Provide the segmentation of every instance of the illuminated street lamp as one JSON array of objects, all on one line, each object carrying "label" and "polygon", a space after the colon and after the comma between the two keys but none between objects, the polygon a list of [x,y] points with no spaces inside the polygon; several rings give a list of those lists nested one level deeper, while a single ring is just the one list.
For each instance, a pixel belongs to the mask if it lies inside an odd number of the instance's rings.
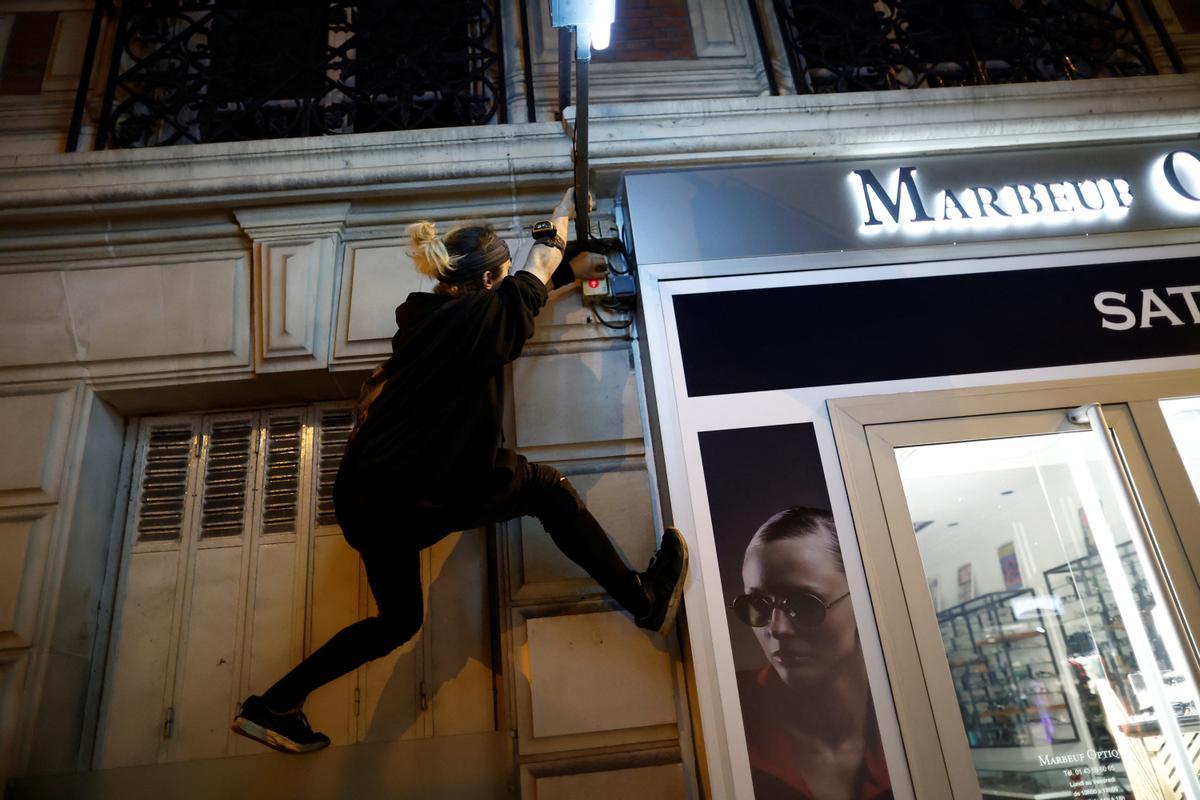
[{"label": "illuminated street lamp", "polygon": [[615,20],[615,0],[551,0],[551,17],[552,25],[557,28],[574,28],[576,32],[577,60],[588,60],[590,56],[589,47],[598,50],[606,49],[610,40],[611,26]]},{"label": "illuminated street lamp", "polygon": [[615,0],[550,0],[551,21],[553,26],[559,29],[559,103],[560,111],[570,104],[569,76],[570,72],[571,30],[575,32],[575,56],[577,95],[574,140],[574,165],[576,208],[576,239],[582,245],[590,240],[589,214],[588,137],[588,66],[591,56],[591,49],[604,50],[609,44],[612,24],[615,20]]}]

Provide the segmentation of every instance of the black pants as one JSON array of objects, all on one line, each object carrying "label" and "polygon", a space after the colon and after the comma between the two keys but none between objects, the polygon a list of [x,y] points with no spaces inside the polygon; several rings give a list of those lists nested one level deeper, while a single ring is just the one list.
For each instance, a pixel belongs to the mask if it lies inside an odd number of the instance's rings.
[{"label": "black pants", "polygon": [[298,707],[313,690],[402,645],[420,630],[424,617],[419,552],[448,534],[522,516],[536,516],[561,551],[589,574],[636,618],[648,612],[648,601],[635,574],[630,570],[567,479],[554,468],[518,458],[512,480],[500,492],[471,503],[446,504],[416,503],[396,504],[380,493],[339,486],[335,494],[337,515],[347,541],[361,554],[369,584],[379,610],[379,615],[346,626],[262,695],[269,706],[279,711]]}]

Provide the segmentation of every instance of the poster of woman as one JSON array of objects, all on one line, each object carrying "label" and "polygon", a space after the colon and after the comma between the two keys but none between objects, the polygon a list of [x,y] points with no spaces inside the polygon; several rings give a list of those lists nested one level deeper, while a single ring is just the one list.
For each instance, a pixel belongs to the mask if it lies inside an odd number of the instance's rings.
[{"label": "poster of woman", "polygon": [[892,794],[836,529],[832,516],[813,425],[803,424],[700,433],[701,451],[738,681],[739,695],[756,800],[890,800]]}]

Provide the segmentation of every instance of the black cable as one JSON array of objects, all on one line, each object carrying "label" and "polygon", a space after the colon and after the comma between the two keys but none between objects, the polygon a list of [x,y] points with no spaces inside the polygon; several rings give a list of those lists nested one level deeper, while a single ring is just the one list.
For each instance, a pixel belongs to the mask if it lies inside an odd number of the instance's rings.
[{"label": "black cable", "polygon": [[632,268],[628,266],[627,261],[625,269],[616,269],[613,265],[619,260],[624,261],[623,257],[622,259],[616,259],[610,260],[608,269],[612,274],[621,275],[623,276],[632,274]]},{"label": "black cable", "polygon": [[604,326],[614,330],[625,330],[632,326],[633,318],[631,317],[622,324],[615,324],[605,319],[599,312],[599,307],[593,307],[594,314],[598,321]]}]

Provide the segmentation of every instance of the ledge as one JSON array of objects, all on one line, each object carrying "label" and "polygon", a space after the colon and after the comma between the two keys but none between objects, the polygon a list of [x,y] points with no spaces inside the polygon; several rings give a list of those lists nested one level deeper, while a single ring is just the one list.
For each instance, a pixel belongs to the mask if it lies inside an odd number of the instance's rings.
[{"label": "ledge", "polygon": [[[592,107],[589,119],[591,168],[609,176],[600,189],[621,171],[642,168],[684,167],[778,160],[801,160],[937,153],[975,149],[1002,149],[1093,141],[1130,141],[1200,134],[1200,74],[1190,74],[1069,82],[811,95],[651,104],[618,104]],[[574,108],[566,110],[567,125],[574,126]]]},{"label": "ledge", "polygon": [[[803,160],[1017,147],[1071,142],[1129,140],[1200,135],[1200,74],[1070,82],[878,92],[593,105],[590,118],[591,166],[598,172],[597,192],[605,194],[622,170],[651,167],[684,167],[770,160]],[[121,216],[138,209],[185,210],[341,199],[402,203],[404,198],[471,195],[471,201],[451,202],[447,206],[516,202],[517,190],[568,183],[572,170],[570,133],[557,123],[522,124],[39,156],[0,157],[0,221],[69,219],[75,227],[84,218]],[[574,122],[574,108],[568,108],[567,128]]]},{"label": "ledge", "polygon": [[507,184],[512,175],[545,172],[566,175],[571,172],[570,144],[559,123],[525,124],[349,135],[62,154],[0,157],[0,214],[10,218],[50,212],[95,214],[150,205],[222,205],[303,200],[308,201],[328,195],[375,195],[428,190],[431,184],[445,186],[496,183]]}]

